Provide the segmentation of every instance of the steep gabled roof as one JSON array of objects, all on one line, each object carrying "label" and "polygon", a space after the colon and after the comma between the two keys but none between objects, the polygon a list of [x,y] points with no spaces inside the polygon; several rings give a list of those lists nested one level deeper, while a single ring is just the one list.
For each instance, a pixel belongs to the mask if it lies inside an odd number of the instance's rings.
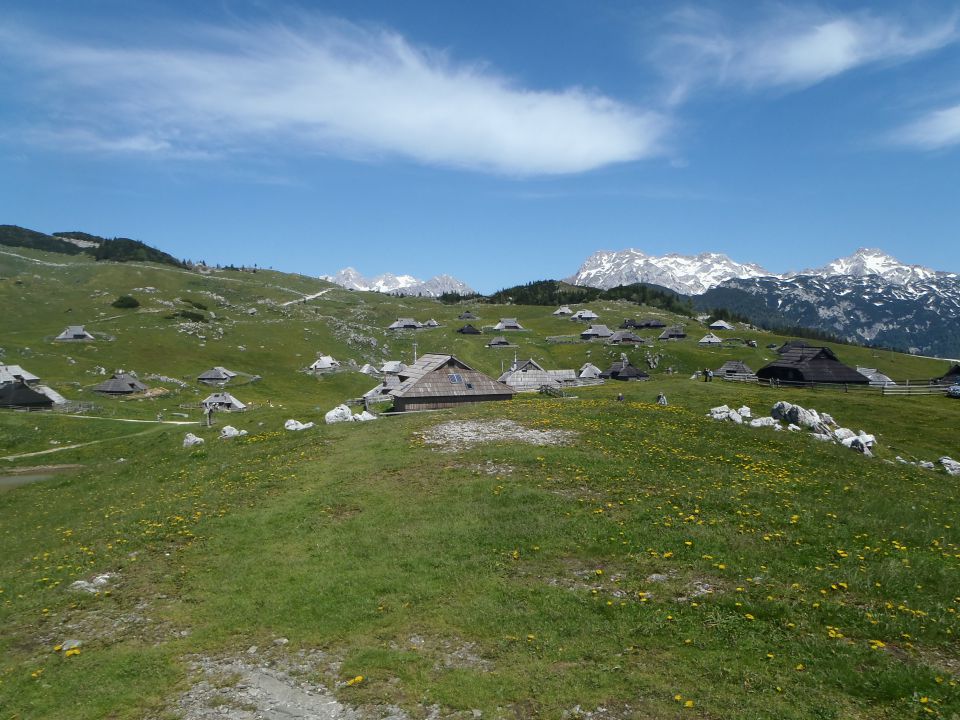
[{"label": "steep gabled roof", "polygon": [[729,360],[716,370],[716,374],[721,375],[735,374],[740,375],[753,375],[754,373],[751,368],[742,361],[736,360]]},{"label": "steep gabled roof", "polygon": [[140,392],[147,390],[146,386],[133,376],[125,373],[118,373],[93,388],[93,391],[108,394],[130,394]]},{"label": "steep gabled roof", "polygon": [[643,338],[628,330],[618,330],[611,335],[608,342],[612,344],[625,343],[636,343],[643,342]]},{"label": "steep gabled roof", "polygon": [[0,365],[0,384],[19,382],[31,383],[39,381],[39,377],[25,370],[20,365]]},{"label": "steep gabled roof", "polygon": [[854,369],[841,363],[833,351],[826,347],[794,347],[783,351],[778,359],[757,371],[757,376],[762,379],[776,379],[791,382],[868,384],[869,380]]},{"label": "steep gabled roof", "polygon": [[686,333],[682,326],[669,326],[660,334],[659,339],[664,340],[676,338],[686,338]]},{"label": "steep gabled roof", "polygon": [[608,338],[614,334],[606,325],[600,324],[598,325],[590,325],[589,328],[581,333],[581,337]]},{"label": "steep gabled roof", "polygon": [[206,371],[197,377],[197,381],[216,382],[224,382],[229,380],[238,374],[221,366],[217,366]]},{"label": "steep gabled roof", "polygon": [[54,339],[59,340],[75,341],[80,340],[94,340],[93,336],[81,325],[69,326],[59,335]]},{"label": "steep gabled roof", "polygon": [[50,398],[21,382],[13,382],[0,386],[0,407],[48,407],[52,406],[53,402]]},{"label": "steep gabled roof", "polygon": [[225,392],[220,392],[211,394],[201,402],[202,407],[227,406],[231,409],[242,410],[246,408],[246,404],[241,402],[229,393]]},{"label": "steep gabled roof", "polygon": [[481,334],[481,331],[479,330],[471,324],[468,323],[462,327],[457,330],[458,333],[465,334]]},{"label": "steep gabled roof", "polygon": [[698,344],[705,345],[715,345],[722,344],[722,339],[712,333],[709,333],[698,341]]},{"label": "steep gabled roof", "polygon": [[494,330],[522,330],[523,328],[515,318],[501,318],[498,324],[494,326]]},{"label": "steep gabled roof", "polygon": [[512,395],[515,391],[465,364],[454,356],[438,354],[424,354],[414,364],[407,367],[399,376],[401,383],[389,393],[396,398],[442,398],[480,396],[497,396]]}]

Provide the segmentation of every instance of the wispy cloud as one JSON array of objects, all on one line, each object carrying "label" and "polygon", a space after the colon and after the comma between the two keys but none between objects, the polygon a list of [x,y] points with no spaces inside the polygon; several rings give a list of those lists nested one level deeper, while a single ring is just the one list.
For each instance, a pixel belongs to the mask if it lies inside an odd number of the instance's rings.
[{"label": "wispy cloud", "polygon": [[86,44],[29,33],[22,27],[0,30],[0,56],[15,67],[24,85],[43,88],[31,99],[56,120],[32,134],[84,151],[200,155],[254,152],[317,152],[364,159],[398,156],[422,163],[521,176],[577,173],[658,154],[670,125],[667,118],[584,88],[538,89],[526,87],[481,63],[456,62],[443,52],[417,47],[396,33],[327,19],[305,18],[296,29],[277,24],[206,30],[175,38],[168,46],[143,49],[128,45]]},{"label": "wispy cloud", "polygon": [[671,15],[661,39],[655,45],[651,56],[671,80],[670,100],[674,103],[682,102],[696,88],[709,85],[754,90],[768,88],[798,89],[808,87],[857,68],[874,64],[902,62],[953,43],[959,38],[957,16],[950,16],[921,26],[909,25],[900,20],[867,12],[832,13],[816,8],[777,6],[773,12],[748,22],[735,24],[731,17],[692,8],[685,8]]},{"label": "wispy cloud", "polygon": [[894,143],[929,150],[935,150],[960,144],[960,103],[953,106],[932,111],[910,123],[905,125],[891,135],[891,139]]}]

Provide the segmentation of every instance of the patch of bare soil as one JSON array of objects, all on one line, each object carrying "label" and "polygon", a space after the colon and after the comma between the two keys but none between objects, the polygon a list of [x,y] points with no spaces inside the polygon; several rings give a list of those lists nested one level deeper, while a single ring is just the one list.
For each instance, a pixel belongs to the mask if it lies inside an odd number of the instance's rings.
[{"label": "patch of bare soil", "polygon": [[450,452],[465,450],[481,444],[499,442],[515,442],[541,446],[566,444],[576,437],[577,433],[565,430],[539,430],[525,427],[512,420],[497,420],[493,421],[449,421],[429,428],[420,434],[426,444],[434,446],[441,451]]}]

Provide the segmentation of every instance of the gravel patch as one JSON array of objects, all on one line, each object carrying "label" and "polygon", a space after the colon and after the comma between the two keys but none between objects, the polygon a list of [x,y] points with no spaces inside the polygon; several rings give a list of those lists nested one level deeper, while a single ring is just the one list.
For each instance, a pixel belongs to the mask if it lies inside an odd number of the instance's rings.
[{"label": "gravel patch", "polygon": [[496,442],[516,442],[541,446],[566,444],[576,437],[577,433],[565,430],[540,430],[527,428],[511,420],[499,420],[495,421],[450,421],[431,427],[420,434],[424,442],[446,452],[465,450],[481,444]]}]

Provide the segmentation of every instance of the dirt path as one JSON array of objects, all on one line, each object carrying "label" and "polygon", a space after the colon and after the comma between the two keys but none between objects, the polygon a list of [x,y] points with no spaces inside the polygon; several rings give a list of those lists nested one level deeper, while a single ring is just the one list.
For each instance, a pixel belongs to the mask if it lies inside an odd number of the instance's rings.
[{"label": "dirt path", "polygon": [[304,296],[300,298],[282,303],[281,306],[288,306],[294,304],[301,303],[306,301],[315,299],[322,296],[334,288],[327,288],[323,290],[316,293]]},{"label": "dirt path", "polygon": [[[24,458],[41,456],[63,451],[89,446],[106,442],[122,440],[155,432],[157,428],[150,428],[150,429],[128,435],[68,445],[60,446],[39,451],[9,455],[0,457],[0,460],[12,461]],[[154,421],[134,421],[127,422],[150,422],[154,425],[159,424]]]},{"label": "dirt path", "polygon": [[182,421],[164,420],[160,421],[145,419],[136,419],[114,418],[103,417],[83,415],[67,414],[60,416],[82,419],[111,421],[133,423],[141,423],[155,425],[199,425],[201,421]]}]

